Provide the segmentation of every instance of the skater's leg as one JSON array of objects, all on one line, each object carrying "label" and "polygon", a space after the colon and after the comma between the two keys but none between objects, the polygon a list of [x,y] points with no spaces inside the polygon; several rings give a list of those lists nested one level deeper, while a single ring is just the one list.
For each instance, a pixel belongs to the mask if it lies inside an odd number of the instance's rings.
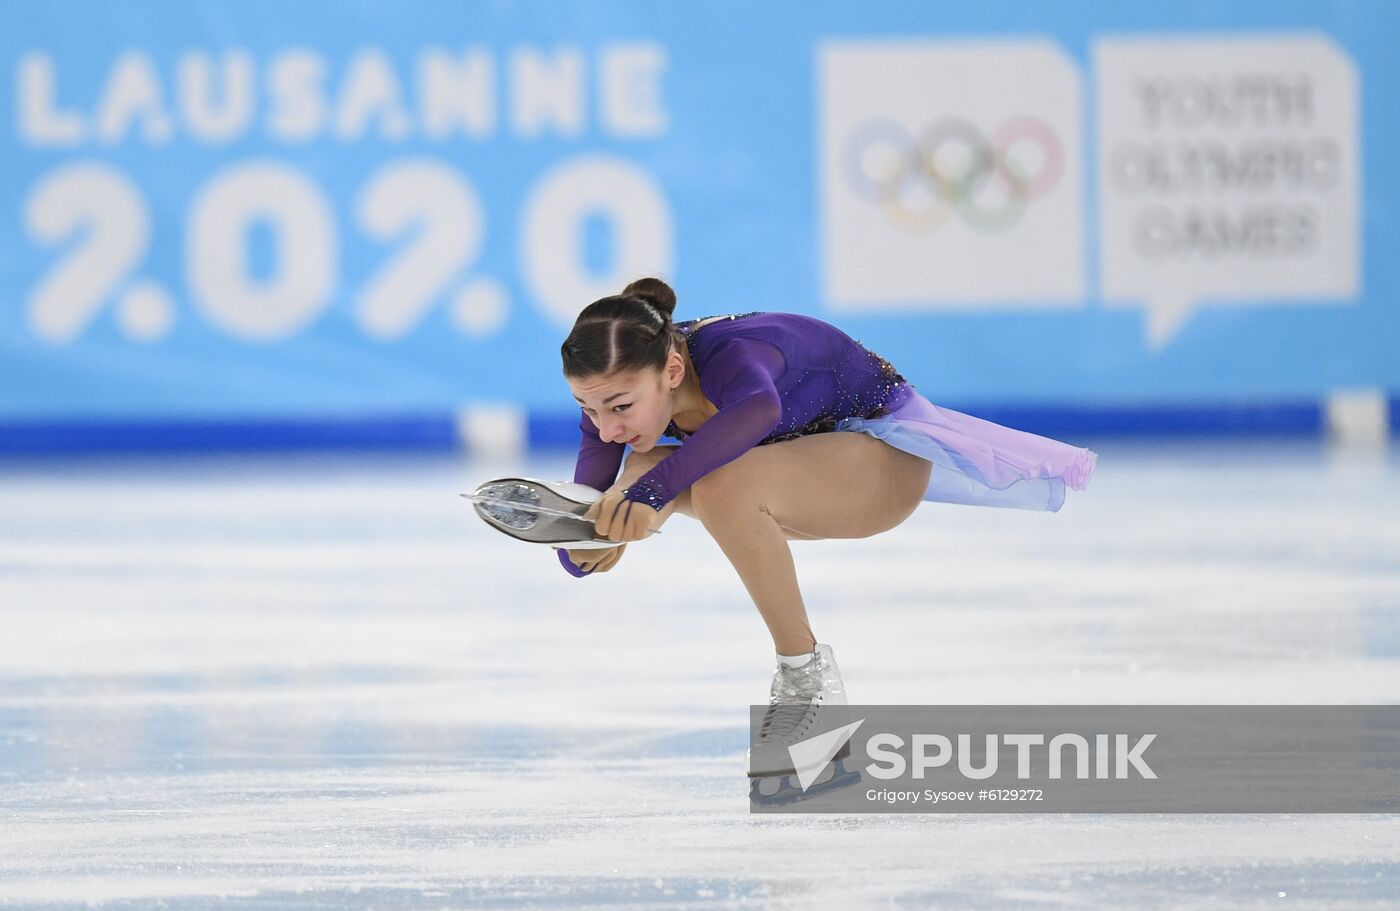
[{"label": "skater's leg", "polygon": [[870,536],[897,526],[915,510],[926,488],[932,464],[866,435],[835,431],[757,447],[699,479],[690,489],[692,509],[733,564],[768,627],[780,655],[810,652],[816,643],[800,593],[788,539],[857,538]]},{"label": "skater's leg", "polygon": [[[655,465],[675,452],[680,447],[673,445],[656,446],[646,452],[633,451],[629,454],[617,481],[606,492],[620,492],[633,483]],[[661,524],[665,522],[674,511],[693,518],[697,518],[692,505],[690,488],[687,488],[661,509]],[[791,540],[818,540],[819,538],[784,528],[785,537]]]}]

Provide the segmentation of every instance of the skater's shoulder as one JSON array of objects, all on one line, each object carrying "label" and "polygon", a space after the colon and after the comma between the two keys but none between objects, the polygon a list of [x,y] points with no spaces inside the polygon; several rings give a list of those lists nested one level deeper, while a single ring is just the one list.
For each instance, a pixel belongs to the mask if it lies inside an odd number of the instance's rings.
[{"label": "skater's shoulder", "polygon": [[769,341],[781,347],[784,340],[794,340],[815,334],[823,334],[833,331],[835,327],[817,318],[801,314],[778,311],[753,311],[744,313],[708,316],[676,323],[676,328],[680,330],[692,348],[701,345],[712,346],[726,339],[745,338]]},{"label": "skater's shoulder", "polygon": [[717,334],[714,330],[701,333],[700,330],[720,324],[732,324],[768,315],[765,311],[751,311],[749,312],[722,314],[699,317],[675,322],[675,327],[690,340],[698,339],[702,334],[707,338]]}]

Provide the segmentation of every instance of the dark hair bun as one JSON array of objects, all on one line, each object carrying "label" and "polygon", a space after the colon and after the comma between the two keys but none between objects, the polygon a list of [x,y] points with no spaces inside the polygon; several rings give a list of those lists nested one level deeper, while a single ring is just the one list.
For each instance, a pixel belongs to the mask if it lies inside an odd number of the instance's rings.
[{"label": "dark hair bun", "polygon": [[661,279],[653,277],[646,277],[630,283],[622,292],[623,296],[640,298],[652,305],[669,319],[674,312],[677,301],[675,293],[671,287]]}]

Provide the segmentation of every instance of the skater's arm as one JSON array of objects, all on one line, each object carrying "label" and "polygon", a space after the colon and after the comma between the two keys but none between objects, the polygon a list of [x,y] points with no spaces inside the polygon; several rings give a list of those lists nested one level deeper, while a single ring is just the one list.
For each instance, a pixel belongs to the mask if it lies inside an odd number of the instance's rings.
[{"label": "skater's arm", "polygon": [[723,343],[711,356],[700,379],[701,390],[720,410],[712,416],[671,455],[656,465],[623,492],[626,499],[651,506],[658,511],[697,480],[716,468],[733,460],[755,445],[771,432],[782,416],[782,403],[776,385],[786,366],[782,353],[773,345],[757,340],[737,338]]},{"label": "skater's arm", "polygon": [[[581,411],[580,426],[580,446],[573,480],[605,492],[616,479],[625,449],[625,444],[602,441],[596,427],[586,413]],[[560,548],[558,552],[560,564],[573,576],[582,577],[593,572],[583,570],[570,560],[566,551]]]}]

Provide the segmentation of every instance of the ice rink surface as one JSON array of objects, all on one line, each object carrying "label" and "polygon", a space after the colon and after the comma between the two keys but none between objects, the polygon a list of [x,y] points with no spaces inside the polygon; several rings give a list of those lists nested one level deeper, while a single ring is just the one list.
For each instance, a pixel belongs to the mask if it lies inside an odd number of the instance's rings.
[{"label": "ice rink surface", "polygon": [[[147,908],[1080,908],[1392,908],[1400,903],[1400,820],[1393,816],[750,815],[743,769],[748,704],[766,702],[773,648],[738,579],[699,523],[677,515],[653,541],[631,545],[614,572],[580,581],[565,574],[549,550],[516,543],[481,523],[456,493],[523,466],[409,457],[11,462],[0,467],[0,907]],[[835,649],[854,703],[1394,703],[1400,699],[1400,459],[1300,442],[1102,442],[1096,479],[1056,514],[924,504],[903,526],[873,539],[792,543],[814,628]],[[526,462],[533,476],[570,478],[571,456]]]}]

